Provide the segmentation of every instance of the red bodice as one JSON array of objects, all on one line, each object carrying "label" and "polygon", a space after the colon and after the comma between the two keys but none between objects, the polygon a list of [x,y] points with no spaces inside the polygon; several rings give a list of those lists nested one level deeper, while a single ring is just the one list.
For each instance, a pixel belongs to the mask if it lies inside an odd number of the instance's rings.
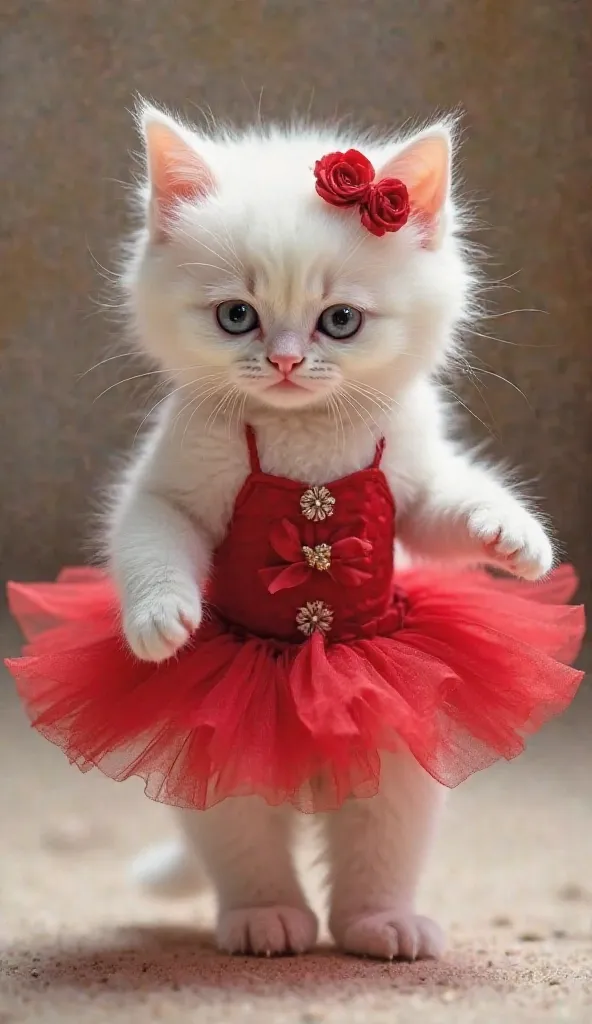
[{"label": "red bodice", "polygon": [[393,586],[395,511],[393,499],[380,465],[384,442],[379,443],[371,466],[322,487],[312,487],[290,479],[270,475],[261,471],[254,432],[246,428],[251,471],[238,496],[227,534],[215,555],[208,600],[215,613],[239,631],[287,642],[301,642],[314,632],[321,632],[331,641],[394,633],[402,624],[403,601]]}]

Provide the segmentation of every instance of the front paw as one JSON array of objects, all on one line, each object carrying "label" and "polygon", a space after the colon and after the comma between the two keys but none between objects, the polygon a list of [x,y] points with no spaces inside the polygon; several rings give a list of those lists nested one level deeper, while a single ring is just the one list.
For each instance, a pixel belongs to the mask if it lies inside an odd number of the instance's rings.
[{"label": "front paw", "polygon": [[552,546],[542,526],[532,514],[517,503],[507,509],[485,506],[473,510],[468,516],[467,525],[470,533],[481,549],[485,560],[493,563],[513,574],[528,580],[536,580],[548,573],[553,566],[553,551]]},{"label": "front paw", "polygon": [[274,956],[303,953],[310,949],[316,942],[318,927],[316,917],[307,907],[275,906],[247,908],[224,911],[220,914],[217,931],[218,946],[222,951],[234,954],[250,954],[260,956]]},{"label": "front paw", "polygon": [[202,607],[199,591],[193,585],[182,590],[169,587],[161,592],[156,588],[147,596],[132,602],[124,609],[123,622],[124,633],[131,650],[139,659],[154,662],[160,662],[169,658],[182,648],[200,624],[202,617]]},{"label": "front paw", "polygon": [[338,943],[344,951],[360,956],[387,960],[400,959],[413,961],[419,959],[435,959],[441,957],[445,944],[444,936],[439,926],[429,918],[409,913],[398,913],[394,911],[381,911],[361,915],[351,921],[335,935]]}]

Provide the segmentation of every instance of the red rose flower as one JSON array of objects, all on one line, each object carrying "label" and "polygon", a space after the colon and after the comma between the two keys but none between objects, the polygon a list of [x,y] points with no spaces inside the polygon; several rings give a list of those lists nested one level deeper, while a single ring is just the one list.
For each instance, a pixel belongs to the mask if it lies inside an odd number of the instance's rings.
[{"label": "red rose flower", "polygon": [[361,220],[363,225],[373,234],[380,237],[386,233],[398,231],[407,221],[410,213],[409,195],[406,185],[398,179],[392,178],[385,178],[371,187],[368,197],[361,206]]},{"label": "red rose flower", "polygon": [[347,206],[362,203],[368,198],[375,172],[372,165],[366,157],[356,150],[350,149],[345,153],[337,152],[326,155],[315,163],[314,172],[316,180],[316,190],[319,196],[334,206]]},{"label": "red rose flower", "polygon": [[351,149],[344,153],[339,152],[328,154],[315,163],[314,171],[317,194],[328,203],[338,207],[359,206],[363,227],[379,238],[387,232],[397,232],[407,221],[410,214],[410,201],[406,185],[400,179],[386,178],[374,183],[375,171],[370,161],[359,151]]}]

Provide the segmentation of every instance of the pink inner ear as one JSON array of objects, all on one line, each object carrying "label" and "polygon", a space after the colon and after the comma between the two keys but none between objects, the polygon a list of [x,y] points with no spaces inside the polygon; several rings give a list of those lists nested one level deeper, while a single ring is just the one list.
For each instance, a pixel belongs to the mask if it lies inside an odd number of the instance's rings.
[{"label": "pink inner ear", "polygon": [[162,233],[165,229],[179,200],[193,201],[206,196],[214,187],[213,177],[208,167],[198,153],[172,128],[168,124],[153,120],[146,125],[146,142],[148,166],[152,193],[153,218],[156,222],[153,226]]},{"label": "pink inner ear", "polygon": [[448,138],[444,133],[436,133],[418,139],[410,144],[380,169],[376,179],[391,177],[401,179],[408,188],[412,207],[430,220],[435,220],[441,212],[449,192],[450,166],[450,150]]}]

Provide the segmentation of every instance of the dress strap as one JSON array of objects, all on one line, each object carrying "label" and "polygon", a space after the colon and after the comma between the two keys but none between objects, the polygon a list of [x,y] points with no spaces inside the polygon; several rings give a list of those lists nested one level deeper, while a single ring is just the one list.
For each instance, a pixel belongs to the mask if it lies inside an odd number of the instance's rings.
[{"label": "dress strap", "polygon": [[385,438],[381,437],[379,441],[377,442],[373,461],[370,468],[379,468],[384,450],[385,446]]},{"label": "dress strap", "polygon": [[257,473],[261,472],[261,468],[257,446],[255,433],[251,425],[248,423],[245,427],[245,433],[249,456],[251,473]]}]

